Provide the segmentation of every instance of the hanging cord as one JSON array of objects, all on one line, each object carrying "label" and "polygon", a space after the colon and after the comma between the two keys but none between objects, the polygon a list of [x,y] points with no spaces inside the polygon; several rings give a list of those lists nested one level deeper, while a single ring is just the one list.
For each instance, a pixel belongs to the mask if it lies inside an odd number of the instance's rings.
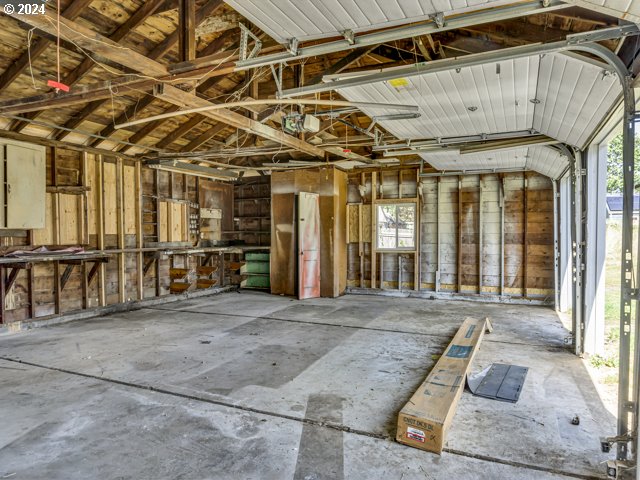
[{"label": "hanging cord", "polygon": [[35,27],[31,29],[30,29],[27,34],[27,45],[29,64],[29,70],[32,81],[33,86],[35,90],[41,90],[41,88],[37,86],[33,72],[32,60],[31,51],[31,44]]},{"label": "hanging cord", "polygon": [[57,3],[57,81],[59,84],[61,80],[60,57],[60,36],[61,38],[60,31],[60,0],[58,0]]}]

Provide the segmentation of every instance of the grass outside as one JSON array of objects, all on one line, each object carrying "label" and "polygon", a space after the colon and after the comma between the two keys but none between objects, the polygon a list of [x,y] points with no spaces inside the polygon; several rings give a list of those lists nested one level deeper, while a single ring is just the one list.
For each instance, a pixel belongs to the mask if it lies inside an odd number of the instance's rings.
[{"label": "grass outside", "polygon": [[[617,397],[620,330],[619,326],[620,318],[621,254],[622,234],[622,220],[612,219],[607,222],[606,241],[607,250],[605,266],[605,347],[603,355],[593,355],[587,360],[595,378],[605,391],[607,397]],[[634,224],[634,245],[633,249],[634,257],[637,251],[638,224]],[[634,315],[634,308],[631,313]]]}]

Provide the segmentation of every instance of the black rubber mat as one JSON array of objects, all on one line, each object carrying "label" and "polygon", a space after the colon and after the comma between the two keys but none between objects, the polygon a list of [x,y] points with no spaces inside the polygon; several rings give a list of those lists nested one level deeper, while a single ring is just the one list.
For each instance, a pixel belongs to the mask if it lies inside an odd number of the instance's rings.
[{"label": "black rubber mat", "polygon": [[514,403],[518,401],[521,392],[529,369],[526,367],[502,364],[494,364],[479,373],[468,377],[467,382],[470,391],[475,395],[502,401]]}]

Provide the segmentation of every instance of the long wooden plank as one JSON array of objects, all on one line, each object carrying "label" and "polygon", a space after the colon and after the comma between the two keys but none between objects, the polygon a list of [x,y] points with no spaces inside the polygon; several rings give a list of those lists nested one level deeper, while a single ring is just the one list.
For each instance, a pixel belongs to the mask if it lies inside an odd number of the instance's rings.
[{"label": "long wooden plank", "polygon": [[[50,40],[44,38],[40,38],[28,49],[0,75],[0,92],[7,88],[19,75],[23,73],[30,63],[33,63],[46,49],[51,44]],[[73,21],[93,0],[74,0],[62,13],[62,17]]]},{"label": "long wooden plank", "polygon": [[[262,124],[257,121],[230,110],[223,109],[207,112],[201,112],[206,116],[212,119],[240,129],[277,142],[313,156],[324,158],[324,150],[307,143],[295,137],[287,135],[280,131]],[[213,104],[190,93],[185,92],[170,85],[163,84],[156,87],[155,92],[157,97],[181,107],[193,108],[204,107]]]},{"label": "long wooden plank", "polygon": [[[179,40],[179,31],[177,30],[169,35],[152,50],[148,53],[148,57],[154,60],[158,60],[171,50]],[[104,99],[95,102],[91,105],[84,108],[78,115],[74,115],[65,125],[66,128],[74,128],[81,123],[105,103]],[[196,14],[196,24],[200,24],[204,20],[223,4],[222,0],[211,0],[206,4],[200,8]],[[129,109],[119,117],[131,118],[132,114],[131,109],[135,114],[136,110],[141,110],[154,101],[151,97],[145,106],[139,105],[127,108]],[[113,124],[106,126],[100,133],[101,136],[110,136],[114,131]],[[56,138],[64,138],[69,132],[61,131]],[[91,144],[96,147],[102,141],[94,141]],[[146,101],[147,97],[143,97],[142,102]]]},{"label": "long wooden plank", "polygon": [[[160,77],[168,75],[167,67],[141,54],[121,45],[98,33],[76,22],[60,17],[59,21],[60,29],[60,35],[67,40],[77,45],[81,48],[98,55],[108,60],[146,75]],[[58,18],[53,9],[46,9],[45,14],[33,15],[22,15],[14,12],[10,16],[31,26],[53,35],[57,35]]]},{"label": "long wooden plank", "polygon": [[195,59],[196,55],[196,37],[195,32],[196,22],[195,13],[196,9],[195,0],[178,0],[179,8],[178,7],[179,17],[179,25],[178,29],[179,33],[179,56],[181,61],[189,61]]},{"label": "long wooden plank", "polygon": [[[146,2],[108,37],[115,42],[119,42],[128,34],[142,24],[152,15],[159,11],[165,10],[173,4],[175,0],[166,0],[164,4],[159,1],[154,1]],[[69,86],[73,86],[86,75],[95,68],[96,64],[91,58],[85,58],[75,69],[63,78],[62,83]],[[19,122],[11,129],[20,133],[29,123],[27,122]],[[27,115],[27,118],[34,119],[42,113],[40,110]],[[82,121],[73,117],[74,125],[67,128],[74,128]],[[64,138],[69,132],[63,130],[64,134],[60,138]]]},{"label": "long wooden plank", "polygon": [[[158,148],[163,148],[177,139],[183,136],[208,118],[197,114],[188,122],[180,126],[177,130],[160,141],[156,146]],[[171,119],[161,119],[149,124],[128,139],[130,143],[137,143]],[[220,53],[219,50],[236,34],[235,30],[229,30],[219,37],[205,48],[204,52],[211,52]],[[227,77],[214,77],[208,79],[203,82],[196,88],[196,92],[205,94],[211,88]],[[124,146],[118,151],[125,152],[132,148],[131,146]],[[236,42],[228,51],[235,51],[240,43]],[[242,83],[233,89],[230,93],[237,91],[243,85]],[[166,140],[169,143],[165,144]]]}]

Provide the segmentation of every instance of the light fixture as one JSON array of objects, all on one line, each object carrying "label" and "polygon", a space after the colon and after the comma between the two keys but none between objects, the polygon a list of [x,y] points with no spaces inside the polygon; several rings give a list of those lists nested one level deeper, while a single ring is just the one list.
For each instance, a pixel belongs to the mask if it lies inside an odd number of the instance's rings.
[{"label": "light fixture", "polygon": [[190,163],[183,162],[178,160],[155,159],[145,161],[145,165],[150,168],[165,171],[190,175],[205,178],[233,181],[237,179],[238,175],[236,171],[218,169]]}]

